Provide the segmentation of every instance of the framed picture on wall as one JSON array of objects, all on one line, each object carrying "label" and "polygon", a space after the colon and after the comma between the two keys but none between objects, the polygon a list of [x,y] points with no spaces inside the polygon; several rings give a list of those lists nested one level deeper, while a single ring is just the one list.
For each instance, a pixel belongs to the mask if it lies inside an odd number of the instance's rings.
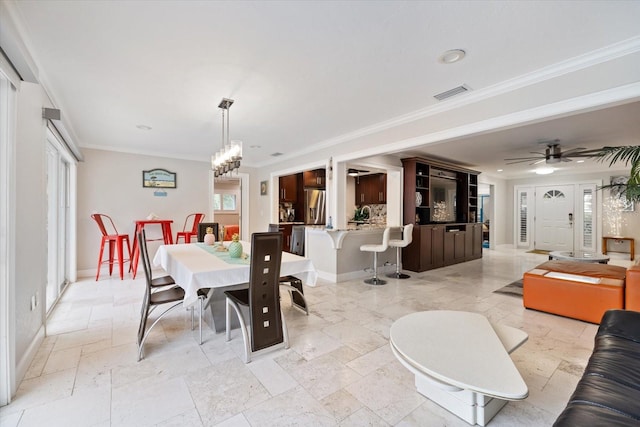
[{"label": "framed picture on wall", "polygon": [[260,193],[263,197],[264,196],[268,194],[268,182],[266,181],[261,181],[260,184]]},{"label": "framed picture on wall", "polygon": [[143,170],[142,174],[143,186],[145,188],[177,188],[177,174],[163,169],[155,169],[151,170]]},{"label": "framed picture on wall", "polygon": [[[633,212],[635,209],[634,201],[628,201],[624,195],[624,187],[627,183],[629,178],[626,176],[611,176],[611,185],[614,186],[610,190],[612,197],[618,197],[622,203],[622,207],[621,211],[626,212]],[[618,185],[620,187],[614,187]]]}]

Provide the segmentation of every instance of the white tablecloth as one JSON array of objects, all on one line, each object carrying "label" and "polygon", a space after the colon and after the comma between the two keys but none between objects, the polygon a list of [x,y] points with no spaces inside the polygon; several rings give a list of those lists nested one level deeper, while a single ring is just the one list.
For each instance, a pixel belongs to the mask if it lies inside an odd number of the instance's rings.
[{"label": "white tablecloth", "polygon": [[[230,286],[249,282],[250,270],[249,264],[229,264],[195,243],[189,244],[160,245],[154,257],[153,262],[155,266],[160,266],[172,276],[178,285],[185,289],[185,297],[184,304],[188,306],[196,302],[198,288],[212,288]],[[309,259],[283,251],[280,276],[294,275],[302,280],[304,284],[314,286],[317,279],[317,274],[312,262]],[[249,242],[242,242],[244,252],[250,254],[251,248]]]}]

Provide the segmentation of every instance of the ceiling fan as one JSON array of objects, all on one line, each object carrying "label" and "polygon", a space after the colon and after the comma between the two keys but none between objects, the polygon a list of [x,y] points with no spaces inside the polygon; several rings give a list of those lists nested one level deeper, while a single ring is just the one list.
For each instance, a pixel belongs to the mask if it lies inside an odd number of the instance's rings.
[{"label": "ceiling fan", "polygon": [[545,142],[546,147],[544,152],[531,152],[531,154],[535,154],[535,156],[516,158],[509,158],[504,160],[509,164],[514,164],[518,163],[531,162],[530,164],[541,164],[539,163],[553,164],[563,162],[569,162],[574,157],[592,157],[597,150],[588,150],[585,148],[575,148],[562,152],[558,139],[551,141]]}]

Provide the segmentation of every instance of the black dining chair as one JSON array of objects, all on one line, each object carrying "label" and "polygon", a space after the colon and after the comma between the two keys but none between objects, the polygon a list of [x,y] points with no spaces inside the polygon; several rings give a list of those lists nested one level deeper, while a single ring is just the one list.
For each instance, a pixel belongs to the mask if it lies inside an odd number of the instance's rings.
[{"label": "black dining chair", "polygon": [[[284,343],[284,348],[289,348],[288,335],[285,320],[281,310],[279,293],[280,283],[280,270],[282,250],[282,233],[267,232],[252,234],[251,252],[250,279],[248,289],[242,289],[225,291],[226,301],[226,341],[231,340],[231,308],[235,311],[239,321],[244,341],[245,351],[245,363],[251,362],[251,353]],[[248,308],[249,318],[247,323],[241,307]]]},{"label": "black dining chair", "polygon": [[[153,282],[150,260],[147,247],[145,231],[143,230],[137,234],[138,244],[142,261],[145,276],[146,288],[141,311],[141,316],[138,334],[138,361],[142,360],[144,353],[144,344],[154,326],[168,313],[182,304],[185,296],[184,289],[177,285],[167,289],[157,289],[176,283],[170,276],[159,277],[155,284]],[[198,291],[198,298],[200,306],[199,331],[199,343],[202,344],[202,321],[204,301],[209,289],[202,289]],[[167,304],[173,304],[158,316],[147,330],[147,322],[151,313],[158,307]],[[193,331],[194,325],[194,311],[191,307],[191,328]],[[174,283],[167,283],[172,280]]]},{"label": "black dining chair", "polygon": [[[302,281],[298,278],[291,275],[280,277],[280,284],[282,288],[288,291],[292,304],[292,306],[301,310],[307,315],[309,314],[308,306],[305,299],[304,294]],[[304,226],[297,226],[292,228],[297,230],[298,236],[297,240],[298,244],[292,245],[294,247],[304,247]],[[272,223],[268,225],[268,232],[275,232],[282,231],[278,224],[272,224]],[[303,257],[303,249],[299,249],[299,253],[292,251],[294,253]],[[302,237],[300,237],[300,233],[302,233]]]},{"label": "black dining chair", "polygon": [[[137,234],[138,244],[142,261],[145,276],[146,288],[141,311],[141,316],[138,334],[138,362],[143,358],[144,344],[154,326],[170,311],[182,304],[185,294],[183,289],[178,286],[163,290],[153,291],[151,268],[147,248],[145,232],[143,230]],[[150,314],[155,308],[165,304],[172,304],[163,312],[158,316],[147,330],[147,322]]]}]

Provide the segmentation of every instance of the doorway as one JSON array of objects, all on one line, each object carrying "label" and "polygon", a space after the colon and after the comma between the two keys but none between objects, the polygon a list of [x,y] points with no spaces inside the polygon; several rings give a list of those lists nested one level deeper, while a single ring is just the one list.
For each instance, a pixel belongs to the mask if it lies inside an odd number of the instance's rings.
[{"label": "doorway", "polygon": [[237,233],[242,236],[243,227],[242,226],[242,191],[243,191],[241,178],[231,178],[223,177],[214,179],[213,210],[213,215],[214,219],[219,225],[220,234],[217,240],[230,240],[232,234]]},{"label": "doorway", "polygon": [[574,189],[572,185],[564,185],[562,186],[549,186],[539,187],[536,189],[535,232],[535,249],[553,251],[573,251],[574,247]]},{"label": "doorway", "polygon": [[599,233],[597,187],[602,183],[598,181],[586,181],[586,182],[558,185],[527,185],[514,187],[514,243],[517,248],[553,251],[596,251]]}]

